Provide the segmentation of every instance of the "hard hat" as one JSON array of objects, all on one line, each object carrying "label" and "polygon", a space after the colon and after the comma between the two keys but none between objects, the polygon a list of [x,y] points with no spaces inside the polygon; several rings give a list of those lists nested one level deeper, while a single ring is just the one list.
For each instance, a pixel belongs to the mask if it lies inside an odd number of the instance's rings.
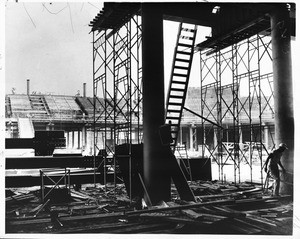
[{"label": "hard hat", "polygon": [[284,143],[280,143],[279,146],[280,147],[287,149],[288,149],[287,145]]}]

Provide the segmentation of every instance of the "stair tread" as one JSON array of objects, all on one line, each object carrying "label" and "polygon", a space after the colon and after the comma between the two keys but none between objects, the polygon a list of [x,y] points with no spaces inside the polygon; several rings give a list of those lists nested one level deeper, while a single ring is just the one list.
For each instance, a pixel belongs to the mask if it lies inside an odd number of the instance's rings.
[{"label": "stair tread", "polygon": [[178,54],[188,55],[192,55],[193,53],[192,52],[180,51],[175,52]]},{"label": "stair tread", "polygon": [[168,96],[171,98],[173,98],[176,99],[174,98],[179,99],[183,99],[183,96],[173,95]]},{"label": "stair tread", "polygon": [[188,47],[192,47],[192,44],[180,43],[178,43],[178,46]]},{"label": "stair tread", "polygon": [[174,68],[178,69],[187,70],[189,69],[189,67],[181,66],[176,66],[175,64]]},{"label": "stair tread", "polygon": [[170,89],[173,91],[185,91],[185,89],[173,88]]},{"label": "stair tread", "polygon": [[195,29],[194,28],[182,27],[181,30],[184,31],[191,32],[195,32]]},{"label": "stair tread", "polygon": [[184,62],[188,62],[189,64],[190,60],[182,59],[178,58],[174,59],[177,61]]},{"label": "stair tread", "polygon": [[172,81],[172,84],[177,84],[186,85],[186,81]]},{"label": "stair tread", "polygon": [[166,119],[178,119],[179,117],[170,116],[166,116]]},{"label": "stair tread", "polygon": [[172,102],[168,102],[168,106],[169,105],[181,106],[182,104],[183,103]]},{"label": "stair tread", "polygon": [[187,77],[187,74],[177,73],[173,73],[173,76],[176,76]]},{"label": "stair tread", "polygon": [[168,109],[167,112],[173,112],[180,113],[181,111],[182,110],[178,110]]},{"label": "stair tread", "polygon": [[181,35],[181,39],[194,40],[194,38],[190,36]]}]

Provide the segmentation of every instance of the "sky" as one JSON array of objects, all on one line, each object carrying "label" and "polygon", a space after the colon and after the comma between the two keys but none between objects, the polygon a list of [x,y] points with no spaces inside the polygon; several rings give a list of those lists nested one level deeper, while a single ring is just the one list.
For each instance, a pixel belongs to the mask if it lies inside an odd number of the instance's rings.
[{"label": "sky", "polygon": [[20,2],[16,3],[11,1],[6,3],[5,12],[5,60],[6,66],[5,74],[5,93],[11,93],[13,87],[16,89],[16,93],[26,93],[26,85],[27,79],[30,79],[30,92],[36,92],[58,94],[75,95],[79,90],[82,94],[83,83],[87,83],[87,94],[92,95],[92,67],[93,63],[92,56],[92,34],[89,33],[91,29],[88,25],[104,6],[101,2],[68,3],[56,2],[37,2],[33,3],[25,2]]}]

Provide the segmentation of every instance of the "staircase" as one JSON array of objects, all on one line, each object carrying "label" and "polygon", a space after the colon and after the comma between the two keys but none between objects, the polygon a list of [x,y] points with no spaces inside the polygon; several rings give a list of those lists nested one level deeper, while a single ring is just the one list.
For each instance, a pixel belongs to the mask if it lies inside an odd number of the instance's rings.
[{"label": "staircase", "polygon": [[193,58],[195,41],[197,30],[197,26],[188,24],[180,23],[178,32],[176,45],[174,53],[173,63],[172,67],[170,83],[166,105],[166,123],[171,125],[171,133],[173,141],[170,145],[174,153],[177,142],[177,138],[180,126],[180,123],[184,106],[188,85],[189,79],[192,63]]},{"label": "staircase", "polygon": [[42,117],[46,116],[50,114],[50,111],[44,98],[44,96],[38,95],[31,95],[30,94],[29,99],[31,103],[32,108],[34,112],[35,116]]}]

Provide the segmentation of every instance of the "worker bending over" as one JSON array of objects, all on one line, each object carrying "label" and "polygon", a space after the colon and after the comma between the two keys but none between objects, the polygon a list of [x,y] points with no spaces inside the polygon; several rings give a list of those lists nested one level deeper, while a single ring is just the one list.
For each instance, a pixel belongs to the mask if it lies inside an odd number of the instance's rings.
[{"label": "worker bending over", "polygon": [[280,160],[284,151],[287,149],[288,149],[286,144],[282,143],[280,143],[278,148],[272,151],[269,155],[264,165],[264,169],[267,174],[269,173],[271,177],[275,180],[273,186],[273,195],[275,196],[279,196],[280,178],[279,170],[278,165],[282,168],[282,172],[285,173],[285,170]]}]

